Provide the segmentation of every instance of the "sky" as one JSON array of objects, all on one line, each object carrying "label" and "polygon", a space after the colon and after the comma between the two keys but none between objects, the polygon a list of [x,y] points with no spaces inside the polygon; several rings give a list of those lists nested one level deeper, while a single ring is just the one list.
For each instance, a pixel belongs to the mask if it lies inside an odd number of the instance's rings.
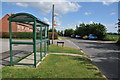
[{"label": "sky", "polygon": [[[71,28],[74,29],[76,28],[76,25],[78,25],[83,22],[87,24],[94,22],[97,23],[101,23],[106,26],[107,30],[107,32],[113,32],[113,33],[117,32],[117,28],[114,28],[118,26],[116,24],[118,20],[118,2],[104,2],[106,1],[98,2],[72,2],[68,1],[64,2],[61,2],[58,0],[60,2],[6,2],[2,2],[2,17],[7,14],[16,13],[20,13],[20,12],[24,13],[28,13],[33,15],[51,25],[52,19],[52,4],[56,5],[55,6],[55,24],[57,24],[57,27],[54,27],[58,30],[62,30]],[[51,29],[51,26],[50,27]]]}]

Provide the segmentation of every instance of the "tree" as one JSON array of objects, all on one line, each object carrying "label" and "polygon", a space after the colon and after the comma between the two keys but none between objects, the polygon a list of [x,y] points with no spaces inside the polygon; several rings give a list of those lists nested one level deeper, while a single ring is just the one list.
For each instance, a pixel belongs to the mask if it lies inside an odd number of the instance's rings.
[{"label": "tree", "polygon": [[83,23],[79,25],[79,27],[76,26],[75,34],[81,36],[90,35],[88,34],[93,34],[99,38],[97,39],[103,39],[106,35],[106,30],[105,26],[99,23],[94,23],[94,22],[91,24],[85,24]]},{"label": "tree", "polygon": [[[120,33],[120,19],[118,19],[118,24],[117,22],[118,26],[118,33]],[[120,34],[118,34],[119,36],[119,40],[118,38],[117,44],[120,45]]]},{"label": "tree", "polygon": [[65,29],[64,33],[65,31],[64,35],[67,36],[72,37],[70,36],[74,34],[74,30],[72,29]]},{"label": "tree", "polygon": [[61,35],[61,33],[59,29],[57,33],[59,34],[57,35]]},{"label": "tree", "polygon": [[63,34],[63,30],[60,32],[61,36],[65,36]]},{"label": "tree", "polygon": [[[49,29],[49,32],[52,32],[52,29]],[[55,30],[54,28],[54,32],[57,32],[56,28]]]}]

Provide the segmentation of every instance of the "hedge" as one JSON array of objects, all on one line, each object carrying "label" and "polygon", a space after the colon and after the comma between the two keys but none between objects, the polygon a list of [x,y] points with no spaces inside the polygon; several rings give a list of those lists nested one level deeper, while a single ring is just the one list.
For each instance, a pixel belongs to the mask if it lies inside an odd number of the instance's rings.
[{"label": "hedge", "polygon": [[120,36],[117,42],[117,43],[120,47]]},{"label": "hedge", "polygon": [[[31,32],[12,32],[12,38],[18,38],[25,39],[29,39],[33,38],[33,33]],[[2,36],[0,36],[0,37],[5,38],[9,38],[9,32],[2,32]],[[38,31],[37,33],[37,39],[41,38],[40,37],[40,33]],[[56,39],[58,39],[58,36],[56,32],[54,35],[55,40]],[[52,39],[52,32],[49,32],[49,38]],[[43,34],[43,39],[44,37],[44,32]]]},{"label": "hedge", "polygon": [[[28,38],[28,39],[32,38],[32,32],[12,32],[12,38]],[[2,32],[2,38],[9,38],[9,32]]]}]

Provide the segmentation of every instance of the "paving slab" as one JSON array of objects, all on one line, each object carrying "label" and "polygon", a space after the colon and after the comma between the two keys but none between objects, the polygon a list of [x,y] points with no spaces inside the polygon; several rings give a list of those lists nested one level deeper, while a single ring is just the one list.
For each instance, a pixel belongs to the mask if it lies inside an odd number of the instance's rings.
[{"label": "paving slab", "polygon": [[[32,53],[32,54],[28,56],[17,63],[23,63],[30,64],[34,64],[34,53]],[[36,52],[36,61],[39,61],[40,59],[40,52]],[[23,67],[34,67],[32,66],[20,65],[16,65],[14,66]],[[42,53],[42,56],[44,56],[44,53]]]}]

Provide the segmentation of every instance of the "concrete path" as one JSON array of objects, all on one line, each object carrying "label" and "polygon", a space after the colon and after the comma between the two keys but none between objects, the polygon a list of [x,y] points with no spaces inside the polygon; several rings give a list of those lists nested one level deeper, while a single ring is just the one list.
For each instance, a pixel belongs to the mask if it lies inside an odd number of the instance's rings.
[{"label": "concrete path", "polygon": [[[18,62],[19,63],[32,64],[34,64],[34,53],[33,53],[30,55]],[[40,60],[40,52],[36,52],[36,62]],[[23,67],[33,67],[35,66],[25,65],[16,65],[14,66]],[[42,56],[44,56],[44,53],[42,53]]]},{"label": "concrete path", "polygon": [[78,46],[79,46],[81,50],[91,58],[92,62],[96,64],[99,69],[101,70],[104,75],[106,75],[106,77],[112,80],[114,80],[111,78],[116,78],[120,77],[120,72],[117,71],[119,71],[118,66],[120,67],[118,64],[119,61],[120,63],[120,58],[119,56],[120,52],[120,48],[113,43],[106,41],[100,41],[86,40],[71,38],[66,38],[68,39],[74,43]]},{"label": "concrete path", "polygon": [[78,56],[83,57],[81,56],[88,57],[85,55],[76,54],[68,53],[49,53],[47,54],[52,54],[63,55],[67,55],[74,56]]}]

